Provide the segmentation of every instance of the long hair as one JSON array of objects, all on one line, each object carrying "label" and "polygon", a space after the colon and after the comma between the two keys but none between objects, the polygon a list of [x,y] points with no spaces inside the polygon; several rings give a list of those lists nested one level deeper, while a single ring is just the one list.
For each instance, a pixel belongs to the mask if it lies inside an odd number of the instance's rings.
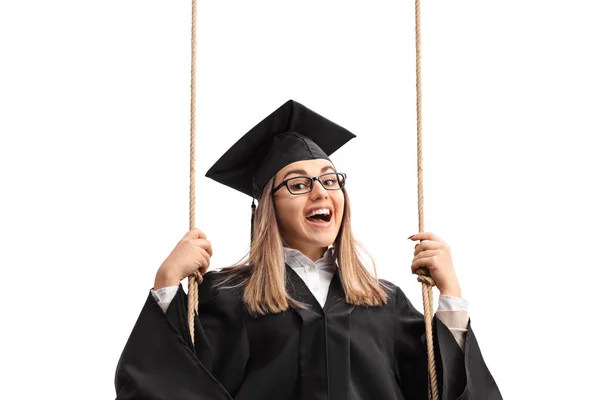
[{"label": "long hair", "polygon": [[[253,239],[249,254],[238,263],[222,271],[227,274],[221,285],[237,280],[236,287],[243,287],[243,299],[249,312],[255,315],[283,312],[291,306],[304,308],[305,305],[290,297],[286,290],[286,272],[284,258],[283,239],[279,230],[274,204],[271,193],[274,177],[265,186],[255,213]],[[351,228],[350,205],[346,190],[342,189],[344,197],[344,211],[339,231],[334,243],[339,272],[347,303],[362,306],[380,306],[388,302],[385,288],[376,277],[376,270],[373,262],[373,275],[367,270],[358,253],[360,246],[354,238]]]}]

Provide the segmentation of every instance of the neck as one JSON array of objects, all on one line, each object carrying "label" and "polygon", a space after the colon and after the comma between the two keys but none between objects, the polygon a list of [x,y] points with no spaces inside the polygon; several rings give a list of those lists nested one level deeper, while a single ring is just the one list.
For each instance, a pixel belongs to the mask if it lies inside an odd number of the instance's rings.
[{"label": "neck", "polygon": [[293,248],[299,251],[309,258],[314,262],[318,260],[323,257],[328,248],[326,247],[303,246],[292,244],[288,244],[288,247]]}]

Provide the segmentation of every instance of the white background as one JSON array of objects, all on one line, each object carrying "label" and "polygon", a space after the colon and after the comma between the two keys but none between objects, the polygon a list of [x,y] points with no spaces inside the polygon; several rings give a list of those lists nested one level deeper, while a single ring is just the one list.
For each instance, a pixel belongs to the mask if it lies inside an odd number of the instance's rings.
[{"label": "white background", "polygon": [[[188,228],[190,3],[179,1],[56,1],[2,1],[0,8],[0,257],[2,301],[0,398],[7,399],[114,399],[113,377],[118,358],[153,283],[155,271]],[[506,399],[564,399],[595,398],[598,346],[592,326],[597,310],[599,197],[598,192],[600,29],[596,1],[426,1],[422,5],[425,180],[425,226],[448,242],[483,354]],[[352,131],[359,136],[331,157],[339,170],[347,172],[355,235],[374,256],[380,275],[399,284],[421,310],[420,286],[410,273],[413,245],[405,238],[417,232],[414,7],[411,1],[222,1],[200,1],[198,12],[198,97],[197,224],[213,243],[215,268],[233,264],[247,252],[251,199],[205,178],[203,173],[245,132],[288,99],[295,99]]]}]

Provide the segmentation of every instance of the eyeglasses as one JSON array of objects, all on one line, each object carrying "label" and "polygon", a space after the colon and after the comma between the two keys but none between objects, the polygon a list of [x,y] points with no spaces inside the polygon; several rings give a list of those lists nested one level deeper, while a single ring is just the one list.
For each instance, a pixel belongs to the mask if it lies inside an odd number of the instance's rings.
[{"label": "eyeglasses", "polygon": [[340,190],[345,186],[346,174],[344,173],[327,173],[317,177],[300,176],[285,180],[272,190],[272,195],[285,185],[292,195],[299,195],[309,193],[313,190],[314,181],[319,181],[325,190]]}]

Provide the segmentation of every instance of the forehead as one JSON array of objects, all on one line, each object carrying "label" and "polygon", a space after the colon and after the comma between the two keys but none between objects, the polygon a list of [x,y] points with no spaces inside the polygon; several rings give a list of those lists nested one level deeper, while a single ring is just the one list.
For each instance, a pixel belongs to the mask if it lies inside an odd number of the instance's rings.
[{"label": "forehead", "polygon": [[303,170],[309,174],[316,175],[320,174],[322,169],[326,167],[331,167],[333,170],[334,168],[333,164],[329,161],[325,159],[315,159],[311,160],[306,160],[294,162],[286,166],[279,171],[276,175],[277,177],[284,175],[288,172],[294,170]]}]

